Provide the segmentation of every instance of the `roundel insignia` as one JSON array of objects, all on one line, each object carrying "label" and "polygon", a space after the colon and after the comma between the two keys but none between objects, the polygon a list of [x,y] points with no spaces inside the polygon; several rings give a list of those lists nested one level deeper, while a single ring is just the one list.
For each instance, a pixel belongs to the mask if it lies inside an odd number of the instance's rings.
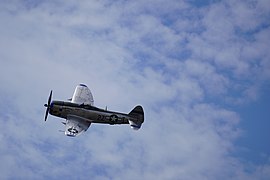
[{"label": "roundel insignia", "polygon": [[118,120],[118,116],[114,114],[110,116],[110,121],[112,122],[116,122]]},{"label": "roundel insignia", "polygon": [[68,130],[70,133],[77,134],[78,132],[79,131],[74,128],[69,128]]}]

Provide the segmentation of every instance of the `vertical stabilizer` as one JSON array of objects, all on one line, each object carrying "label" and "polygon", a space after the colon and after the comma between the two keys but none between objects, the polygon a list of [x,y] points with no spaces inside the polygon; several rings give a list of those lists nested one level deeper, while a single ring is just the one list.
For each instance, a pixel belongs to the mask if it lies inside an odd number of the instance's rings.
[{"label": "vertical stabilizer", "polygon": [[132,129],[136,130],[140,129],[141,126],[144,121],[144,112],[142,106],[139,105],[137,106],[128,114],[130,118],[129,121],[129,123]]}]

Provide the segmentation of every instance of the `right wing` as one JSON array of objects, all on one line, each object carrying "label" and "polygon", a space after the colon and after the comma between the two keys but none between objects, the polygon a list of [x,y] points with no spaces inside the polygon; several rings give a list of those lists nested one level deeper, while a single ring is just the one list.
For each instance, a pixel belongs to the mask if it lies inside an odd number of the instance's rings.
[{"label": "right wing", "polygon": [[77,86],[74,92],[73,96],[71,100],[72,103],[81,104],[89,105],[93,106],[94,105],[94,101],[93,96],[90,90],[86,85],[82,84],[81,84]]},{"label": "right wing", "polygon": [[72,115],[68,115],[67,120],[65,124],[66,124],[65,135],[74,137],[80,134],[88,129],[91,123],[91,122],[84,120],[84,119],[77,116]]}]

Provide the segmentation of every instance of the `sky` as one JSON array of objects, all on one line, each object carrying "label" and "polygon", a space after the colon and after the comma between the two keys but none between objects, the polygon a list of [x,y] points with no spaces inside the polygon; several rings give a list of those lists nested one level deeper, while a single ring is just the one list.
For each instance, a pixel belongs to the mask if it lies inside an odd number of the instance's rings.
[{"label": "sky", "polygon": [[[75,1],[69,0],[11,0],[1,0],[0,5],[0,118],[2,129],[0,136],[1,179],[95,179],[99,180],[114,179],[161,179],[184,180],[203,179],[265,180],[270,178],[270,109],[270,50],[270,4],[268,0],[169,0],[139,0],[135,1],[123,0],[112,1],[108,0]],[[53,90],[53,100],[66,100],[71,98],[75,88],[80,83],[87,84],[93,94],[96,106],[115,111],[129,113],[138,103],[144,107],[145,121],[139,131],[134,131],[127,125],[108,125],[92,124],[85,133],[75,138],[66,137],[61,130],[65,130],[61,119],[51,116],[44,122],[45,109],[43,105],[47,102],[50,90]]]}]

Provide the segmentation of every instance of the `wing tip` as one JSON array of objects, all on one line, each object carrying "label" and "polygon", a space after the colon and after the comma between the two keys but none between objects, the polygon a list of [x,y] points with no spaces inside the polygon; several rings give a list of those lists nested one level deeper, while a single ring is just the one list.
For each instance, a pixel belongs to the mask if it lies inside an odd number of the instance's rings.
[{"label": "wing tip", "polygon": [[88,86],[82,83],[80,83],[79,86],[86,87]]}]

